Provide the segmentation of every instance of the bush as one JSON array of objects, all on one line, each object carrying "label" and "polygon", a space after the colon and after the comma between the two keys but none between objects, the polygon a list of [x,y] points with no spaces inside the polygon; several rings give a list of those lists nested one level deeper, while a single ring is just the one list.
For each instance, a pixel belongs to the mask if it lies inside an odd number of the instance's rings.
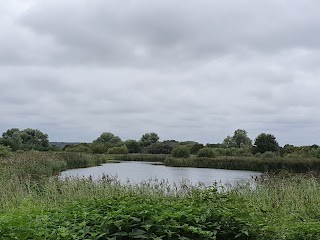
[{"label": "bush", "polygon": [[12,150],[11,149],[11,148],[6,146],[0,145],[0,157],[6,157],[10,155],[11,155]]},{"label": "bush", "polygon": [[197,157],[207,157],[211,158],[215,157],[215,154],[214,149],[207,147],[200,149],[197,155]]},{"label": "bush", "polygon": [[107,153],[110,154],[128,154],[128,150],[126,146],[123,146],[119,147],[113,147],[108,149]]},{"label": "bush", "polygon": [[311,156],[313,157],[320,158],[320,148],[316,148],[318,149],[312,149],[310,153]]},{"label": "bush", "polygon": [[173,156],[177,158],[189,158],[190,154],[190,150],[189,147],[185,146],[177,146],[175,147],[174,147],[171,153],[172,155]]},{"label": "bush", "polygon": [[172,146],[169,145],[169,144],[161,142],[155,142],[157,143],[152,143],[152,144],[144,148],[142,152],[144,153],[151,154],[170,154],[172,150]]},{"label": "bush", "polygon": [[86,144],[78,144],[76,145],[72,145],[66,148],[65,149],[66,152],[79,152],[88,153],[92,153],[92,151],[90,147],[85,145]]},{"label": "bush", "polygon": [[270,151],[267,151],[265,152],[261,155],[263,159],[264,158],[274,158],[278,155],[274,152]]}]

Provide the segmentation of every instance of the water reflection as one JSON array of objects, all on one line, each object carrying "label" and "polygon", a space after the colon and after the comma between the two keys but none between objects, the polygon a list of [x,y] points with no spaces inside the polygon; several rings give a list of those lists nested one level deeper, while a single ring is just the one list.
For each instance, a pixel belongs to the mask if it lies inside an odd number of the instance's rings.
[{"label": "water reflection", "polygon": [[117,163],[110,163],[99,166],[87,168],[67,170],[61,173],[59,177],[66,178],[91,178],[94,180],[98,180],[105,176],[112,176],[114,177],[123,184],[130,182],[132,184],[136,184],[147,181],[159,181],[164,180],[171,184],[181,185],[179,183],[187,182],[191,185],[196,185],[200,184],[204,186],[210,186],[216,183],[220,186],[234,186],[235,184],[253,182],[252,178],[261,175],[259,172],[236,170],[213,169],[201,168],[191,168],[169,167],[149,162],[121,162]]}]

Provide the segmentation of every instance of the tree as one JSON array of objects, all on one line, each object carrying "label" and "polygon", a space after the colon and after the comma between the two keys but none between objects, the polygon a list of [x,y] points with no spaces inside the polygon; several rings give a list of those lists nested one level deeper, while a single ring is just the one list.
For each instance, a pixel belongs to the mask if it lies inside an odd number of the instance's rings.
[{"label": "tree", "polygon": [[110,144],[114,145],[121,144],[122,142],[120,138],[120,137],[114,135],[113,133],[109,132],[103,132],[97,139],[93,141],[93,143],[100,144]]},{"label": "tree", "polygon": [[227,148],[235,147],[237,145],[233,138],[231,136],[227,136],[223,141],[222,145]]},{"label": "tree", "polygon": [[20,132],[20,136],[22,140],[23,148],[26,149],[31,150],[29,149],[40,150],[47,150],[49,146],[48,134],[44,134],[44,133],[37,129],[34,129],[28,128]]},{"label": "tree", "polygon": [[3,145],[10,146],[10,148],[14,151],[22,149],[29,150],[33,149],[36,150],[48,150],[49,146],[48,134],[44,134],[44,133],[37,129],[34,129],[28,128],[22,131],[21,131],[17,128],[13,128],[8,130],[2,134],[3,138],[1,140],[1,144]]},{"label": "tree", "polygon": [[170,154],[173,148],[171,145],[163,142],[155,142],[148,146],[143,149],[143,153],[156,154]]},{"label": "tree", "polygon": [[129,153],[139,153],[141,150],[139,142],[135,140],[126,140],[124,143],[127,148]]},{"label": "tree", "polygon": [[102,153],[107,153],[108,149],[114,147],[119,147],[123,145],[122,141],[121,141],[120,137],[117,136],[110,132],[104,132],[95,140],[94,140],[91,146],[92,152],[101,154]]},{"label": "tree", "polygon": [[247,131],[243,129],[239,129],[235,130],[234,134],[231,138],[231,136],[227,136],[224,140],[223,142],[223,146],[227,148],[234,147],[240,148],[241,147],[250,146],[252,145],[252,141],[251,140],[247,135]]},{"label": "tree", "polygon": [[233,137],[232,137],[238,148],[244,146],[251,146],[252,142],[250,138],[247,135],[247,131],[243,129],[239,129],[235,130]]},{"label": "tree", "polygon": [[158,142],[159,138],[159,137],[156,133],[150,132],[152,133],[147,133],[143,134],[140,140],[140,144],[142,147],[146,147],[154,143]]},{"label": "tree", "polygon": [[19,128],[11,128],[13,129],[9,129],[1,135],[4,138],[0,139],[0,144],[4,145],[5,146],[9,146],[13,151],[17,151],[17,150],[21,149],[22,145],[22,140],[20,134],[21,132]]},{"label": "tree", "polygon": [[263,153],[269,151],[275,152],[278,150],[279,146],[277,141],[276,140],[275,136],[271,134],[262,133],[256,137],[254,144],[255,152],[258,152]]}]

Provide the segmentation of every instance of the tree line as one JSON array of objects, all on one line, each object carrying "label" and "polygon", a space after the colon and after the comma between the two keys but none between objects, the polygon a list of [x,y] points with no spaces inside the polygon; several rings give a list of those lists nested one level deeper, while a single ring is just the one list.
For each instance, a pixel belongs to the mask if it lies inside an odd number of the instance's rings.
[{"label": "tree line", "polygon": [[12,128],[3,133],[0,139],[0,151],[26,151],[30,150],[45,151],[56,151],[79,152],[99,154],[119,154],[136,153],[159,154],[172,154],[181,157],[192,154],[200,157],[225,156],[258,156],[262,155],[279,156],[291,156],[320,157],[320,150],[317,145],[297,147],[292,145],[287,144],[283,147],[280,147],[274,135],[266,133],[261,133],[252,141],[248,136],[246,130],[242,129],[235,130],[232,136],[227,136],[222,143],[211,144],[209,143],[205,145],[194,141],[182,141],[170,140],[160,141],[159,135],[153,132],[143,134],[139,140],[135,140],[131,139],[123,141],[120,137],[110,132],[104,132],[91,143],[66,144],[62,149],[54,145],[49,145],[48,135],[37,129],[33,129],[29,128],[22,130],[18,128]]}]

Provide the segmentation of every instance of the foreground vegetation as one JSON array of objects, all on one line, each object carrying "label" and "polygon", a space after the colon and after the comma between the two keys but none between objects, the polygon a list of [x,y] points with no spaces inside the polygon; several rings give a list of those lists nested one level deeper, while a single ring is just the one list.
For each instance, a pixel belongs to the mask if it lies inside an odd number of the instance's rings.
[{"label": "foreground vegetation", "polygon": [[318,179],[311,176],[283,174],[266,179],[256,179],[259,183],[255,189],[248,186],[226,191],[222,188],[215,186],[209,189],[195,188],[185,183],[181,187],[170,186],[164,181],[151,183],[147,182],[136,185],[121,185],[116,179],[106,176],[98,182],[88,180],[62,180],[53,176],[60,171],[69,168],[89,166],[108,161],[104,155],[91,155],[75,153],[50,153],[28,152],[0,158],[0,233],[1,239],[187,239],[320,239],[320,183]]}]

